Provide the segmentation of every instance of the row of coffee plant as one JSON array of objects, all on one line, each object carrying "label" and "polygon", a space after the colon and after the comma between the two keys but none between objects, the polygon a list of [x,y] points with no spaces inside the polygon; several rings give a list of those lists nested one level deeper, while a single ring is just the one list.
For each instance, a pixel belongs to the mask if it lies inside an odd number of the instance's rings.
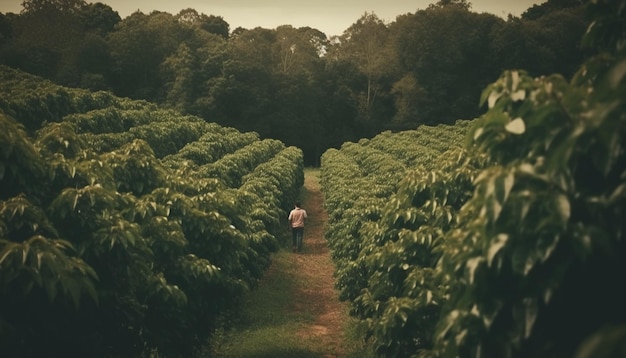
[{"label": "row of coffee plant", "polygon": [[63,88],[17,71],[1,68],[0,123],[0,349],[2,356],[188,357],[201,351],[224,315],[237,308],[247,290],[253,289],[270,262],[270,253],[279,247],[279,240],[285,236],[284,220],[303,183],[302,151],[274,140],[261,140],[256,133],[245,133],[158,108],[150,104],[112,97],[104,92],[94,93]]},{"label": "row of coffee plant", "polygon": [[[619,357],[626,352],[626,269],[626,147],[626,71],[625,32],[616,25],[624,22],[626,1],[611,2],[599,0],[589,6],[600,15],[584,39],[604,52],[590,58],[571,81],[557,75],[535,78],[522,71],[507,71],[483,92],[481,102],[488,111],[470,125],[465,144],[435,157],[426,151],[424,163],[414,162],[407,171],[392,173],[387,168],[402,166],[394,163],[378,171],[362,162],[373,151],[365,145],[353,145],[325,153],[322,163],[323,188],[331,221],[326,234],[337,263],[337,282],[343,298],[351,301],[351,313],[361,321],[365,336],[380,357]],[[400,132],[396,140],[385,141],[385,156],[397,159],[404,150],[412,157],[418,155]],[[377,189],[387,179],[392,195]],[[442,133],[431,137],[436,143]]]},{"label": "row of coffee plant", "polygon": [[409,169],[418,166],[433,167],[435,158],[443,154],[451,145],[460,146],[469,126],[470,121],[458,121],[455,126],[443,125],[435,127],[423,126],[416,130],[396,133],[384,132],[370,140],[364,139],[357,143],[346,143],[338,150],[332,149],[323,154],[322,161],[321,182],[329,217],[326,234],[336,266],[337,285],[340,291],[340,298],[352,301],[356,298],[363,287],[363,267],[358,257],[367,244],[362,234],[363,224],[370,222],[377,222],[381,217],[383,208],[397,190],[400,182]]},{"label": "row of coffee plant", "polygon": [[481,163],[475,160],[461,149],[470,121],[458,121],[454,126],[441,125],[436,127],[422,126],[415,130],[396,133],[383,133],[376,137],[356,143],[345,143],[340,150],[329,150],[322,157],[321,179],[329,220],[326,235],[336,266],[336,277],[341,299],[352,302],[351,313],[360,319],[378,354],[385,356],[403,355],[414,348],[405,346],[404,337],[409,344],[415,344],[417,339],[409,326],[424,324],[425,309],[409,312],[410,301],[416,301],[420,286],[406,287],[407,283],[421,282],[427,278],[414,274],[421,268],[430,266],[440,254],[435,252],[439,241],[439,226],[448,226],[456,221],[457,211],[464,199],[469,197],[471,181]]},{"label": "row of coffee plant", "polygon": [[77,113],[85,113],[93,110],[109,108],[119,108],[129,110],[156,109],[156,106],[144,101],[134,101],[113,96],[110,92],[101,91],[92,93],[83,90],[60,87],[49,81],[24,74],[0,64],[0,106],[4,113],[14,118],[20,118],[20,123],[24,125],[27,131],[31,132],[41,127],[43,123],[56,121],[64,116]]}]

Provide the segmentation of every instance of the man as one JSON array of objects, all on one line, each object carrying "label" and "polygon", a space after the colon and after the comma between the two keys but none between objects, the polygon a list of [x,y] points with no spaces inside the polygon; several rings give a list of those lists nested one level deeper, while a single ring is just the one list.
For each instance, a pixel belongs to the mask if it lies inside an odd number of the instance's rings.
[{"label": "man", "polygon": [[305,219],[307,218],[307,214],[305,210],[301,208],[300,202],[296,202],[295,207],[290,213],[288,218],[292,232],[292,245],[293,243],[292,252],[300,252],[302,248],[302,245]]}]

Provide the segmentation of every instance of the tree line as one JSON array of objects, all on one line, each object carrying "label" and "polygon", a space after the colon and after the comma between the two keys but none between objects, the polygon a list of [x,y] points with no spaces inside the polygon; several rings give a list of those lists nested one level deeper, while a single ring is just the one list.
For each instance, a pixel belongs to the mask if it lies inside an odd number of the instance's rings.
[{"label": "tree line", "polygon": [[0,13],[0,63],[50,79],[64,86],[110,91],[119,96],[141,99],[244,131],[254,131],[266,138],[274,138],[303,149],[307,165],[316,165],[322,152],[345,142],[373,136],[381,131],[411,129],[423,124],[450,124],[459,119],[474,119],[481,111],[479,100],[480,92],[506,69],[523,69],[535,77],[556,72],[570,78],[589,54],[582,50],[579,42],[589,23],[585,14],[586,0],[553,0],[531,7],[519,17],[510,15],[505,19],[492,14],[474,12],[467,0],[442,0],[386,23],[374,13],[366,12],[340,35],[330,37],[316,28],[285,25],[274,28],[232,29],[221,16],[204,14],[190,8],[175,14],[157,11],[146,14],[138,11],[123,19],[108,5],[77,0],[24,0],[20,14]]}]

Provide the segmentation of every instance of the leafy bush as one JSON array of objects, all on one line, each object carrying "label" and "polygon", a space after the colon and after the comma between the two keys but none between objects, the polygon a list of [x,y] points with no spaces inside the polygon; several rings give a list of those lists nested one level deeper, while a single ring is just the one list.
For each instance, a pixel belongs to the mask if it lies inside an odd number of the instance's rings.
[{"label": "leafy bush", "polygon": [[[158,109],[146,103],[123,100],[94,93],[91,100],[86,93],[62,88],[26,76],[27,82],[12,80],[2,85],[11,93],[22,93],[22,97],[1,97],[2,108],[21,122],[0,113],[0,253],[0,344],[4,355],[25,357],[56,356],[85,356],[94,357],[135,356],[188,357],[198,352],[207,342],[222,316],[238,307],[246,291],[256,286],[270,260],[270,253],[277,248],[278,223],[285,215],[286,202],[292,202],[303,182],[302,151],[271,140],[261,141],[256,133],[245,134],[191,117]],[[206,152],[207,158],[194,154],[200,165],[205,166],[226,157],[214,178],[198,171],[202,167],[190,161],[189,149],[206,145],[211,152]],[[62,93],[64,109],[56,106],[48,93]],[[109,105],[99,109],[85,108],[100,103]],[[51,113],[38,118],[37,108]],[[30,85],[43,91],[28,91]],[[21,115],[30,128],[29,132],[22,122]],[[8,77],[21,78],[12,71]]]},{"label": "leafy bush", "polygon": [[[483,92],[481,101],[489,110],[472,124],[465,150],[452,150],[404,175],[386,204],[373,200],[375,207],[368,211],[358,205],[372,199],[373,184],[361,190],[365,183],[375,183],[379,168],[386,175],[384,166],[363,169],[356,158],[366,152],[365,141],[351,153],[333,150],[324,153],[324,187],[331,220],[327,236],[338,262],[338,281],[344,298],[354,299],[353,312],[365,326],[365,334],[381,357],[617,357],[626,353],[626,283],[621,273],[626,271],[626,254],[624,214],[626,207],[626,89],[625,85],[626,51],[626,1],[595,0],[588,6],[595,19],[583,41],[599,50],[569,82],[559,74],[535,79],[520,70],[507,71]],[[387,153],[399,153],[390,142]]]}]

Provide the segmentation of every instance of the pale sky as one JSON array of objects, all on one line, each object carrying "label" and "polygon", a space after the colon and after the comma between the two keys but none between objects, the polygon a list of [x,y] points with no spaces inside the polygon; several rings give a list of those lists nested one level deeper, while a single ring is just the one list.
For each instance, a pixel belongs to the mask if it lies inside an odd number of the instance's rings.
[{"label": "pale sky", "polygon": [[[435,0],[243,0],[107,0],[95,1],[87,0],[88,3],[100,2],[107,4],[123,18],[138,10],[146,14],[156,10],[167,12],[174,15],[186,8],[192,8],[207,15],[221,16],[230,26],[231,30],[240,27],[251,29],[257,27],[273,29],[281,25],[291,25],[297,27],[309,26],[324,32],[327,36],[340,35],[366,12],[373,12],[381,19],[389,23],[396,20],[396,16],[427,8],[429,4],[438,2]],[[474,12],[488,12],[506,18],[508,14],[518,16],[534,4],[541,4],[547,0],[470,0]],[[0,13],[20,13],[22,0],[0,0]]]}]

